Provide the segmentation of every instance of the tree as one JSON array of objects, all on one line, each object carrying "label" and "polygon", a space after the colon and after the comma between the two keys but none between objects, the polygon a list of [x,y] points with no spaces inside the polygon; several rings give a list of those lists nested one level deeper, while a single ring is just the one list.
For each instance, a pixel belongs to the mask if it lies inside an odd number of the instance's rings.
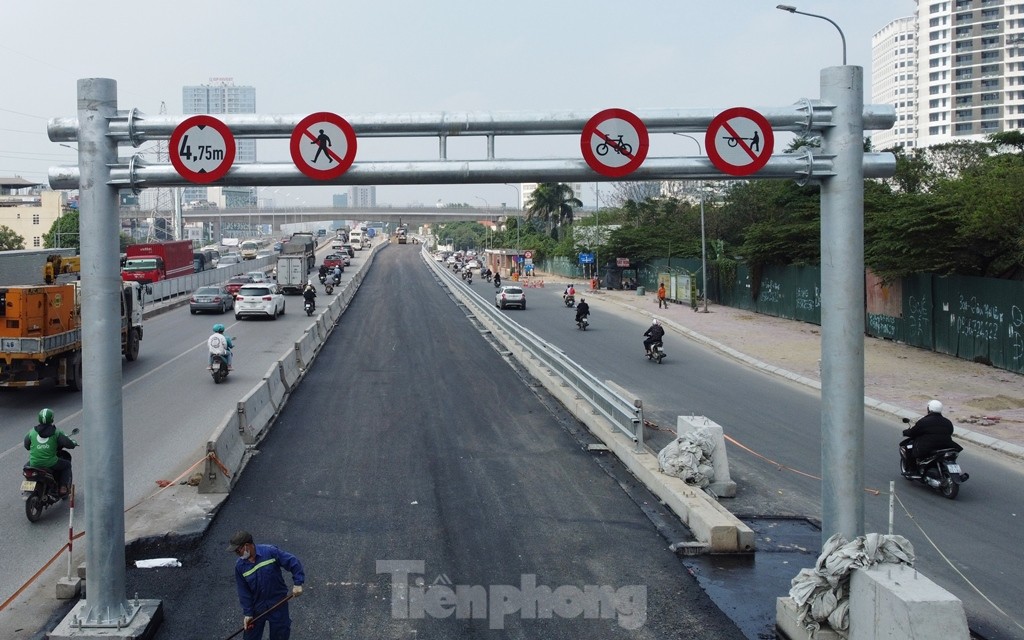
[{"label": "tree", "polygon": [[622,182],[612,183],[612,194],[608,199],[608,203],[617,207],[623,206],[628,202],[641,202],[661,196],[661,183],[654,181],[646,181],[644,182]]},{"label": "tree", "polygon": [[80,250],[80,242],[79,227],[80,223],[79,210],[66,208],[60,217],[56,219],[47,232],[43,234],[44,248],[66,248],[73,247]]},{"label": "tree", "polygon": [[16,233],[11,228],[4,225],[0,225],[0,251],[19,250],[25,249],[24,242],[24,238]]},{"label": "tree", "polygon": [[573,190],[569,185],[562,183],[540,183],[530,196],[526,209],[528,220],[538,219],[543,221],[545,229],[554,237],[558,235],[558,230],[564,225],[571,225],[574,219],[574,209],[582,207],[583,203],[576,197]]}]

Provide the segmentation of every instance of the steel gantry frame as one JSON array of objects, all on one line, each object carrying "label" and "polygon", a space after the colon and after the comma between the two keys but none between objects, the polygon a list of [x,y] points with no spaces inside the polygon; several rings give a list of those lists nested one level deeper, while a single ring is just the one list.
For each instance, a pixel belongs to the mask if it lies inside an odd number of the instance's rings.
[{"label": "steel gantry frame", "polygon": [[[120,294],[118,189],[189,185],[170,165],[147,165],[137,156],[119,159],[118,146],[168,138],[186,116],[146,116],[135,110],[117,111],[117,82],[103,78],[79,79],[77,118],[52,118],[47,127],[52,142],[78,142],[78,166],[50,168],[50,186],[55,189],[79,189],[82,225],[81,278],[83,315],[93,319],[83,327],[83,422],[89,425],[92,446],[85,457],[85,494],[88,500],[86,549],[89,583],[85,602],[77,605],[68,616],[78,628],[119,628],[140,609],[125,598],[122,378],[120,350]],[[821,182],[822,326],[822,541],[838,532],[850,540],[864,532],[863,461],[864,382],[863,377],[863,179],[892,176],[896,159],[889,153],[864,153],[863,136],[865,129],[889,129],[895,122],[894,107],[863,105],[863,68],[845,65],[821,70],[821,100],[804,100],[792,106],[759,110],[775,131],[822,135],[822,149],[775,156],[750,179],[779,178]],[[439,137],[439,160],[430,162],[359,162],[335,180],[313,181],[291,164],[270,163],[233,166],[216,184],[234,186],[493,183],[570,181],[595,182],[612,180],[593,172],[580,157],[555,160],[495,159],[494,137],[508,135],[580,135],[592,113],[569,111],[528,113],[450,113],[353,116],[347,119],[359,137]],[[692,179],[736,179],[717,171],[706,157],[648,158],[629,180]],[[223,115],[222,120],[237,138],[288,138],[303,116]],[[636,112],[651,133],[698,132],[706,130],[717,113],[709,110],[660,110]],[[447,161],[448,136],[487,136],[487,160]]]}]

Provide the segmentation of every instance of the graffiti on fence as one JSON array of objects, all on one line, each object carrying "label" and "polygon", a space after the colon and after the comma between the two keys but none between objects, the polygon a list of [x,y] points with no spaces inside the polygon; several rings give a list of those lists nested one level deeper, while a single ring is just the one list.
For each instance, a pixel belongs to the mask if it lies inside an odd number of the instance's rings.
[{"label": "graffiti on fence", "polygon": [[1024,314],[1018,306],[1013,305],[1010,312],[1011,320],[1009,326],[1009,334],[1012,344],[1012,360],[1018,361],[1024,358],[1024,339],[1021,334],[1024,329]]},{"label": "graffiti on fence", "polygon": [[765,303],[780,303],[782,300],[782,294],[781,292],[782,284],[776,281],[768,279],[762,282],[759,300]]},{"label": "graffiti on fence", "polygon": [[816,309],[820,308],[821,304],[819,287],[815,287],[813,292],[807,288],[797,288],[796,293],[796,308],[800,310],[812,311]]},{"label": "graffiti on fence", "polygon": [[897,319],[891,316],[879,314],[868,314],[868,324],[871,334],[878,337],[896,338]]},{"label": "graffiti on fence", "polygon": [[987,341],[997,341],[1000,332],[999,328],[1003,318],[1003,313],[994,305],[979,303],[975,296],[968,299],[961,295],[959,303],[960,314],[951,315],[951,321],[955,321],[958,334],[969,338]]},{"label": "graffiti on fence", "polygon": [[912,296],[908,299],[909,312],[907,320],[908,331],[911,336],[920,338],[921,336],[925,335],[928,329],[928,316],[929,308],[927,302],[924,298],[918,299]]}]

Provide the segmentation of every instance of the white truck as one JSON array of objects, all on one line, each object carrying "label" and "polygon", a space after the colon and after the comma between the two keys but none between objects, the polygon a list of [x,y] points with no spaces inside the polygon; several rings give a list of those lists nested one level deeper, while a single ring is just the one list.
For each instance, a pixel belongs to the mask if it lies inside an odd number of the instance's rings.
[{"label": "white truck", "polygon": [[277,262],[277,280],[279,287],[284,294],[300,294],[308,279],[306,257],[302,254],[279,254]]}]

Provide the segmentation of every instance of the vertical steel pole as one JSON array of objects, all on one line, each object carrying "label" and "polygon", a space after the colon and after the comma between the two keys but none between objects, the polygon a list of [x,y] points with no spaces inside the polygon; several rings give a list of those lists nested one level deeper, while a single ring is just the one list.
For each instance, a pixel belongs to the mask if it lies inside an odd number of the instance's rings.
[{"label": "vertical steel pole", "polygon": [[864,533],[863,461],[864,443],[864,340],[863,103],[863,70],[859,65],[824,68],[820,75],[822,103],[834,105],[832,126],[823,131],[823,152],[834,156],[834,175],[822,181],[821,194],[822,386],[822,541],[838,532],[850,540]]},{"label": "vertical steel pole", "polygon": [[78,99],[81,239],[81,299],[84,386],[83,393],[83,426],[87,431],[90,443],[83,448],[84,460],[85,540],[88,584],[84,618],[86,623],[109,624],[125,618],[128,605],[126,601],[123,448],[121,321],[122,284],[119,267],[119,217],[117,188],[110,186],[110,169],[117,161],[117,144],[109,135],[109,121],[117,115],[117,85],[113,79],[89,78],[77,82]]}]

